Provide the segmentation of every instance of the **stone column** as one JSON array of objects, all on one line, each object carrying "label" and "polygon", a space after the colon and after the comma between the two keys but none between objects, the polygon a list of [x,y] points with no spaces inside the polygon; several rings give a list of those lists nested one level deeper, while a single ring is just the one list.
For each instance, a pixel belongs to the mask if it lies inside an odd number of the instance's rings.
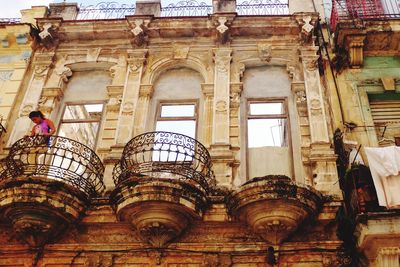
[{"label": "stone column", "polygon": [[376,266],[379,267],[399,267],[400,265],[400,247],[388,247],[384,248],[381,248],[378,252],[378,254],[376,262]]},{"label": "stone column", "polygon": [[37,109],[38,105],[42,92],[42,90],[47,78],[49,70],[53,63],[55,52],[43,52],[35,54],[32,64],[33,73],[32,74],[24,98],[20,107],[19,114],[11,134],[8,142],[8,146],[12,145],[16,141],[21,138],[26,134],[29,133],[32,125],[30,120],[28,116],[30,112]]},{"label": "stone column", "polygon": [[212,142],[214,144],[230,144],[229,135],[229,130],[230,124],[229,113],[230,91],[230,66],[232,49],[228,48],[220,48],[214,50],[215,71],[214,78],[214,114]]},{"label": "stone column", "polygon": [[311,143],[310,158],[314,186],[319,190],[325,193],[340,196],[341,194],[338,181],[338,176],[336,166],[336,157],[331,147],[327,122],[329,118],[326,114],[322,88],[320,81],[318,66],[318,62],[317,47],[308,47],[301,50],[301,55],[303,66],[305,89],[310,130],[310,139]]},{"label": "stone column", "polygon": [[204,114],[204,118],[203,125],[201,128],[201,132],[203,137],[201,140],[204,145],[208,148],[210,147],[212,140],[212,136],[213,114],[213,107],[214,89],[214,85],[212,84],[202,84],[202,91],[204,95],[204,108],[203,106]]},{"label": "stone column", "polygon": [[121,108],[119,113],[119,117],[117,131],[117,144],[121,144],[125,145],[133,136],[134,123],[135,113],[138,110],[135,108],[138,104],[138,100],[141,82],[142,75],[146,59],[147,51],[146,49],[140,49],[128,51],[129,56],[128,61],[128,66],[124,88]]}]

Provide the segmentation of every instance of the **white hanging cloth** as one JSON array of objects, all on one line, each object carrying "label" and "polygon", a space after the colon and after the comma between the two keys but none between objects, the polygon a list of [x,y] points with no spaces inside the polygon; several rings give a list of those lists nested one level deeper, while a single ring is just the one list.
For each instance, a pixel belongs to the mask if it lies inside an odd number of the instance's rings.
[{"label": "white hanging cloth", "polygon": [[387,147],[378,147],[380,148],[365,147],[365,151],[369,164],[369,166],[372,176],[377,193],[378,201],[380,206],[384,206],[388,208],[400,208],[400,147],[394,146]]}]

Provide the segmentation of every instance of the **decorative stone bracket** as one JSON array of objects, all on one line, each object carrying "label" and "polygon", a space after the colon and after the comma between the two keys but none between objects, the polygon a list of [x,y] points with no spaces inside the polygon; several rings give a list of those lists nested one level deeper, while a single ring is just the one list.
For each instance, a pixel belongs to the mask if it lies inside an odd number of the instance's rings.
[{"label": "decorative stone bracket", "polygon": [[231,40],[230,35],[230,27],[236,15],[234,14],[226,14],[222,15],[214,15],[212,16],[212,20],[215,26],[215,39],[217,43],[222,44],[229,44]]},{"label": "decorative stone bracket", "polygon": [[151,20],[152,19],[147,16],[136,16],[134,17],[130,17],[129,16],[128,21],[131,31],[132,35],[133,33],[132,45],[133,45],[138,48],[143,47],[147,45],[148,39],[147,32],[146,34],[147,28]]},{"label": "decorative stone bracket", "polygon": [[55,50],[59,43],[58,30],[61,24],[62,20],[63,19],[57,18],[53,18],[55,19],[39,19],[38,22],[39,27],[40,31],[38,34],[38,40],[37,40],[41,46],[48,50]]},{"label": "decorative stone bracket", "polygon": [[316,14],[311,16],[308,14],[300,13],[296,13],[295,12],[294,17],[300,28],[300,37],[299,35],[302,44],[312,44],[313,40],[313,31],[316,23],[318,19],[318,15]]},{"label": "decorative stone bracket", "polygon": [[366,36],[364,35],[347,35],[345,39],[345,47],[349,54],[349,63],[351,67],[360,67],[363,63],[363,55]]}]

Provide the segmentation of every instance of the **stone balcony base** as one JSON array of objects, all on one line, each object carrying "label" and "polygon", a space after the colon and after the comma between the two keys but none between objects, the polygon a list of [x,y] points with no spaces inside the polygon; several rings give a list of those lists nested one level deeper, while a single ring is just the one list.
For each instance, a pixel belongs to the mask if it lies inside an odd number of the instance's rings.
[{"label": "stone balcony base", "polygon": [[280,244],[294,232],[305,219],[309,218],[317,213],[321,201],[321,197],[319,193],[307,187],[298,185],[289,178],[285,176],[264,176],[266,177],[254,178],[245,184],[236,192],[232,194],[229,205],[231,213],[250,226],[254,233],[258,235],[271,244]]},{"label": "stone balcony base", "polygon": [[11,224],[16,235],[20,240],[26,242],[30,247],[35,248],[41,247],[49,242],[56,241],[66,228],[77,221],[84,213],[89,203],[86,195],[79,191],[64,183],[43,177],[34,177],[23,176],[10,180],[3,181],[0,185],[0,219]]},{"label": "stone balcony base", "polygon": [[134,228],[144,241],[157,248],[164,247],[170,242],[179,237],[190,224],[193,220],[200,219],[207,204],[207,200],[203,191],[193,184],[181,180],[145,177],[134,177],[117,186],[111,196],[117,216],[120,221],[125,221],[131,223]]}]

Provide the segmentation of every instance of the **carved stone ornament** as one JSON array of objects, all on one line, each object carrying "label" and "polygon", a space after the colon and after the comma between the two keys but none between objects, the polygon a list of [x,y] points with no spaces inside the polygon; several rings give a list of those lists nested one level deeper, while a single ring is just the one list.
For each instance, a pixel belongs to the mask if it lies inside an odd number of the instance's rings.
[{"label": "carved stone ornament", "polygon": [[321,101],[318,99],[314,98],[310,100],[310,110],[312,115],[320,115],[322,114],[322,110]]},{"label": "carved stone ornament", "polygon": [[221,100],[220,100],[218,101],[217,101],[215,106],[216,108],[216,112],[219,113],[226,113],[227,111],[227,103],[225,101]]},{"label": "carved stone ornament", "polygon": [[142,19],[135,19],[133,23],[134,25],[132,30],[130,31],[133,33],[134,37],[133,42],[137,47],[141,47],[145,44],[147,40],[144,29],[145,29],[144,20]]},{"label": "carved stone ornament", "polygon": [[132,102],[126,101],[128,102],[125,102],[122,108],[122,113],[126,115],[132,115],[135,108],[135,106],[133,102]]},{"label": "carved stone ornament", "polygon": [[310,71],[315,71],[317,68],[318,62],[318,58],[306,58],[308,59],[304,59],[304,63],[307,70]]},{"label": "carved stone ornament", "polygon": [[259,43],[258,46],[258,50],[259,56],[262,61],[270,62],[272,58],[271,51],[272,53],[272,46],[269,44],[265,44]]},{"label": "carved stone ornament", "polygon": [[314,28],[315,27],[311,24],[312,18],[309,16],[303,18],[304,24],[302,27],[302,31],[306,33],[306,34],[310,34]]},{"label": "carved stone ornament", "polygon": [[216,68],[218,72],[227,73],[230,66],[231,56],[229,55],[217,55],[214,57]]},{"label": "carved stone ornament", "polygon": [[184,46],[174,45],[173,48],[173,58],[176,59],[187,59],[190,48],[189,46]]},{"label": "carved stone ornament", "polygon": [[143,31],[142,26],[144,21],[142,20],[144,19],[137,19],[134,21],[135,27],[130,31],[135,35],[133,36],[138,36],[139,34],[143,33]]},{"label": "carved stone ornament", "polygon": [[254,178],[243,185],[238,191],[234,193],[229,201],[229,208],[232,214],[237,216],[241,220],[247,223],[252,228],[254,233],[259,235],[265,240],[271,244],[280,244],[292,234],[305,219],[309,218],[317,213],[319,209],[321,201],[321,195],[313,189],[307,186],[298,184],[285,176],[275,176],[271,175],[269,176]]},{"label": "carved stone ornament", "polygon": [[29,113],[34,110],[36,105],[32,103],[24,103],[20,111],[19,117],[23,117],[28,116]]},{"label": "carved stone ornament", "polygon": [[13,71],[0,71],[0,81],[5,81],[10,80],[13,73]]},{"label": "carved stone ornament", "polygon": [[59,75],[62,81],[66,83],[69,81],[69,77],[71,77],[73,73],[72,73],[71,69],[66,66],[61,66],[57,68],[55,70],[58,76]]},{"label": "carved stone ornament", "polygon": [[86,61],[91,62],[95,62],[97,61],[101,51],[101,48],[91,48],[87,50],[87,52]]},{"label": "carved stone ornament", "polygon": [[40,43],[48,50],[54,48],[58,45],[59,39],[58,41],[57,26],[52,24],[53,23],[46,23],[42,26],[42,30],[39,34],[40,39]]},{"label": "carved stone ornament", "polygon": [[218,20],[218,26],[215,28],[222,34],[228,30],[230,28],[224,24],[227,22],[227,18],[225,17],[219,17]]},{"label": "carved stone ornament", "polygon": [[35,76],[36,76],[40,77],[45,76],[46,73],[45,72],[48,68],[49,70],[49,65],[36,65],[34,68],[34,72]]}]

